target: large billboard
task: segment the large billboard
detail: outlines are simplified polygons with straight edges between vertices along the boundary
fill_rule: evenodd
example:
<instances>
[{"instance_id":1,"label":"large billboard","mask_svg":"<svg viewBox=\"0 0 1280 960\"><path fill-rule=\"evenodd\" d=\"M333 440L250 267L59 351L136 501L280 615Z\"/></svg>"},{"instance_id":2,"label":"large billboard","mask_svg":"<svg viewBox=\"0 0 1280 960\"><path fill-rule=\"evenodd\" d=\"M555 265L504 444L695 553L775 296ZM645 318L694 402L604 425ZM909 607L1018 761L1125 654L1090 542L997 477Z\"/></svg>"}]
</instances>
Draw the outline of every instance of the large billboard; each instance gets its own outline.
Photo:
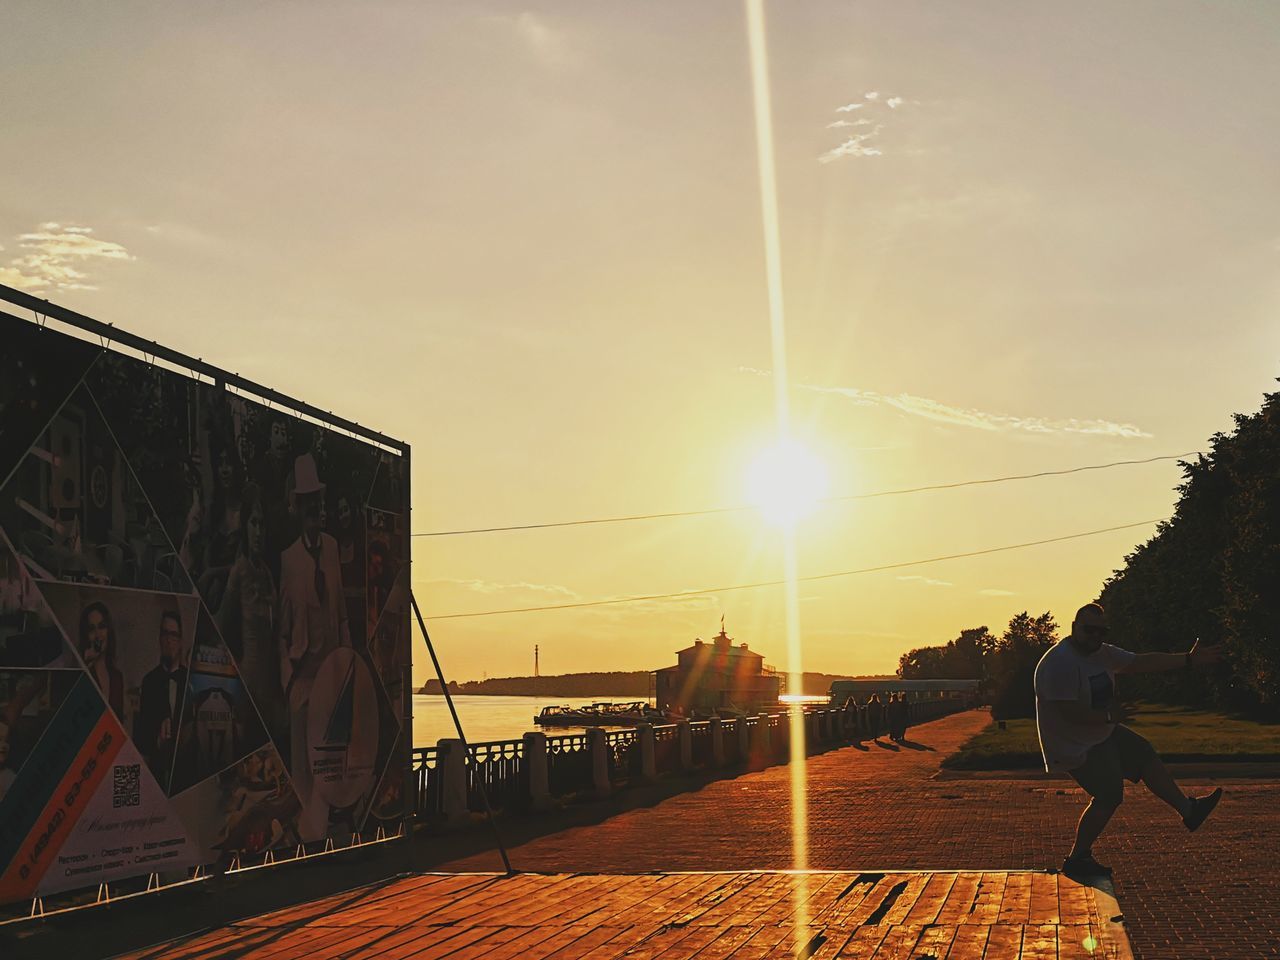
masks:
<instances>
[{"instance_id":1,"label":"large billboard","mask_svg":"<svg viewBox=\"0 0 1280 960\"><path fill-rule=\"evenodd\" d=\"M406 812L404 785L409 752L408 457L227 388L48 328L0 314L0 895L0 903L136 876L178 877L191 867L327 840L396 832Z\"/></svg>"}]
</instances>

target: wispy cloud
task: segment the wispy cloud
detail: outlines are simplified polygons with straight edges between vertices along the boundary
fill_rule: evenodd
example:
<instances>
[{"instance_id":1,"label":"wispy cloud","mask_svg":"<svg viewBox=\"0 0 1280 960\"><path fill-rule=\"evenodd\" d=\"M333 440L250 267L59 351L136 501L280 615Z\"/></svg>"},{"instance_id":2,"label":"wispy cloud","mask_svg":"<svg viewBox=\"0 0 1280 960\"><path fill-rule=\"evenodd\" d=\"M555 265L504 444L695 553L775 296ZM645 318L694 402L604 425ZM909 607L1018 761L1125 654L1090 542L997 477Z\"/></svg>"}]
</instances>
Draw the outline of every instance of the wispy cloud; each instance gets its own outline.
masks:
<instances>
[{"instance_id":1,"label":"wispy cloud","mask_svg":"<svg viewBox=\"0 0 1280 960\"><path fill-rule=\"evenodd\" d=\"M883 155L883 148L876 143L884 129L884 123L879 120L873 121L864 116L855 121L838 119L825 125L827 129L870 126L868 130L848 137L844 142L819 155L818 161L823 164L846 158L878 157ZM849 102L835 108L836 113L850 113L857 110L864 110L880 118L887 118L889 114L908 103L914 104L918 101L909 101L900 96L883 97L881 91L873 90L864 93L861 99Z\"/></svg>"},{"instance_id":2,"label":"wispy cloud","mask_svg":"<svg viewBox=\"0 0 1280 960\"><path fill-rule=\"evenodd\" d=\"M1149 438L1153 435L1133 424L1100 419L1029 417L958 407L936 400L904 393L889 395L858 388L797 383L796 387L807 391L843 397L861 406L885 406L908 415L940 423L994 432L1022 432L1036 434L1074 434L1132 439ZM771 377L771 371L740 367L742 372Z\"/></svg>"},{"instance_id":3,"label":"wispy cloud","mask_svg":"<svg viewBox=\"0 0 1280 960\"><path fill-rule=\"evenodd\" d=\"M1016 592L997 588L987 588L978 591L979 595L995 597L1004 597L1015 596Z\"/></svg>"},{"instance_id":4,"label":"wispy cloud","mask_svg":"<svg viewBox=\"0 0 1280 960\"><path fill-rule=\"evenodd\" d=\"M587 609L608 614L633 616L651 614L693 613L704 611L721 611L725 608L723 599L713 594L691 594L650 600L642 600Z\"/></svg>"},{"instance_id":5,"label":"wispy cloud","mask_svg":"<svg viewBox=\"0 0 1280 960\"><path fill-rule=\"evenodd\" d=\"M926 586L949 587L955 586L952 582L927 577L919 575L904 575L896 577L897 580L907 582L916 582Z\"/></svg>"},{"instance_id":6,"label":"wispy cloud","mask_svg":"<svg viewBox=\"0 0 1280 960\"><path fill-rule=\"evenodd\" d=\"M819 156L818 160L822 163L829 163L845 157L870 157L882 155L882 150L872 144L881 132L882 127L878 125L867 132L848 137L843 143Z\"/></svg>"},{"instance_id":7,"label":"wispy cloud","mask_svg":"<svg viewBox=\"0 0 1280 960\"><path fill-rule=\"evenodd\" d=\"M595 596L585 596L563 585L513 581L497 581L475 578L435 578L417 583L427 601L437 614L481 612L487 610L583 603L608 598ZM582 607L576 612L613 620L651 615L691 614L723 610L723 601L714 594L692 594Z\"/></svg>"},{"instance_id":8,"label":"wispy cloud","mask_svg":"<svg viewBox=\"0 0 1280 960\"><path fill-rule=\"evenodd\" d=\"M34 292L97 289L91 283L90 269L105 261L125 261L135 259L121 244L96 237L92 228L79 225L47 222L40 225L37 230L17 237L17 248L23 252L0 268L0 283Z\"/></svg>"},{"instance_id":9,"label":"wispy cloud","mask_svg":"<svg viewBox=\"0 0 1280 960\"><path fill-rule=\"evenodd\" d=\"M554 597L567 601L576 601L582 599L580 595L566 587L554 584L543 584L520 581L512 582L501 582L478 579L439 578L423 582L423 586L431 588L443 587L448 588L453 587L472 593L488 595L505 594L536 594L544 598Z\"/></svg>"}]
</instances>

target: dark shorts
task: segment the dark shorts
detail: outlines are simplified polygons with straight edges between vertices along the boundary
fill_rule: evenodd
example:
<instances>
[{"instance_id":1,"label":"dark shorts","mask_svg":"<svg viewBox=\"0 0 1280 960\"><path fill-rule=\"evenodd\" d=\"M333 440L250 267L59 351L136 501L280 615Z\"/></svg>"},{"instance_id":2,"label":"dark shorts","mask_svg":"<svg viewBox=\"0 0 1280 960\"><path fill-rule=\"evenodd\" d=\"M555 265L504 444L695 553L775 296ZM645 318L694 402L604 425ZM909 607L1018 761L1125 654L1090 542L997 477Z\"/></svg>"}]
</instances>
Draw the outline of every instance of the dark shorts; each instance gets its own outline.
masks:
<instances>
[{"instance_id":1,"label":"dark shorts","mask_svg":"<svg viewBox=\"0 0 1280 960\"><path fill-rule=\"evenodd\" d=\"M1107 739L1091 748L1087 755L1085 763L1068 773L1090 796L1108 805L1118 806L1123 798L1123 779L1139 782L1143 769L1157 753L1147 740L1121 723Z\"/></svg>"}]
</instances>

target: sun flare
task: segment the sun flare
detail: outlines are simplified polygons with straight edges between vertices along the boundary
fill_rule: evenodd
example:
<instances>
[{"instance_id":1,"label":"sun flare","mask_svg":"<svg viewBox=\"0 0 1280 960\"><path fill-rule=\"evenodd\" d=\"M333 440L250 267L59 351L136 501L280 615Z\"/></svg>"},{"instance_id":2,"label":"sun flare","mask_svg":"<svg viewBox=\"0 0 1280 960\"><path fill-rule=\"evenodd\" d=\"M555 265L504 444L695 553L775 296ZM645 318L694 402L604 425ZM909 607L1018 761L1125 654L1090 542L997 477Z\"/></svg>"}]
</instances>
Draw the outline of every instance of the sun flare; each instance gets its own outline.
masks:
<instances>
[{"instance_id":1,"label":"sun flare","mask_svg":"<svg viewBox=\"0 0 1280 960\"><path fill-rule=\"evenodd\" d=\"M781 526L789 525L812 513L827 493L827 472L824 463L810 450L795 440L788 439L774 444L762 451L751 464L747 473L747 488L749 499L771 523Z\"/></svg>"}]
</instances>

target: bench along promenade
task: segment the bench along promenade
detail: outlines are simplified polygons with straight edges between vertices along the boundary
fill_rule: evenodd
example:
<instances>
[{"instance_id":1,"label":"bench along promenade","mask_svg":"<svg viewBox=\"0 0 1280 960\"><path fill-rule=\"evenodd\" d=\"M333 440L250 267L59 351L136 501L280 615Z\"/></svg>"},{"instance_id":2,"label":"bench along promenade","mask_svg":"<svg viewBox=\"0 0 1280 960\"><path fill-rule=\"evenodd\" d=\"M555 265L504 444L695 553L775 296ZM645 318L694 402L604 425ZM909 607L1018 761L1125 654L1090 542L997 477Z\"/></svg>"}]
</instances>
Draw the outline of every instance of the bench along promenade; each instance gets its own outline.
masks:
<instances>
[{"instance_id":1,"label":"bench along promenade","mask_svg":"<svg viewBox=\"0 0 1280 960\"><path fill-rule=\"evenodd\" d=\"M454 826L485 810L485 798L493 809L511 812L542 812L563 798L601 798L627 786L689 772L736 774L744 769L758 769L790 760L790 716L781 713L642 726L624 730L593 729L586 732L557 735L531 732L518 739L463 744L460 739L443 738L434 746L413 749L417 821L430 825ZM884 734L885 728L865 704L857 707L808 709L803 712L806 752L816 752ZM965 709L962 700L937 698L909 702L908 714L911 725L922 723Z\"/></svg>"}]
</instances>

